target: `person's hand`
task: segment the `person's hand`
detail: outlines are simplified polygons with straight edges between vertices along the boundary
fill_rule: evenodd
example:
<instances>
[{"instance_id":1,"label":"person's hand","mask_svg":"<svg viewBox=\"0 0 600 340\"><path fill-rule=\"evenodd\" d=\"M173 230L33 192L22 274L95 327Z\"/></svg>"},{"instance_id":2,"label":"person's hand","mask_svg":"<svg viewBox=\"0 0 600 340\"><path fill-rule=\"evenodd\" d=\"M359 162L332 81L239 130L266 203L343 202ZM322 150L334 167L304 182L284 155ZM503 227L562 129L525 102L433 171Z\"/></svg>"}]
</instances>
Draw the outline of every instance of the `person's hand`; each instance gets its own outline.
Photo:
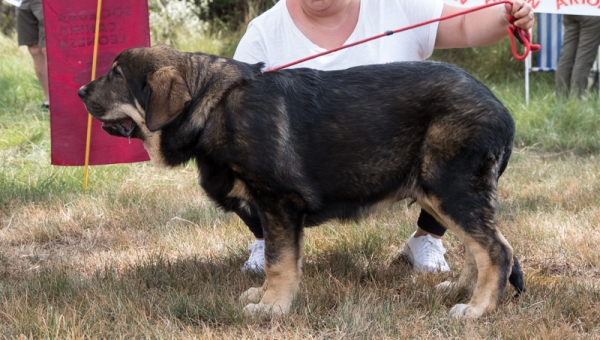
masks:
<instances>
[{"instance_id":1,"label":"person's hand","mask_svg":"<svg viewBox=\"0 0 600 340\"><path fill-rule=\"evenodd\" d=\"M505 12L507 22L510 15L512 15L514 19L514 25L519 28L524 30L528 30L533 27L534 22L535 22L533 9L530 4L524 1L520 0L514 0L512 6L509 4L505 4Z\"/></svg>"}]
</instances>

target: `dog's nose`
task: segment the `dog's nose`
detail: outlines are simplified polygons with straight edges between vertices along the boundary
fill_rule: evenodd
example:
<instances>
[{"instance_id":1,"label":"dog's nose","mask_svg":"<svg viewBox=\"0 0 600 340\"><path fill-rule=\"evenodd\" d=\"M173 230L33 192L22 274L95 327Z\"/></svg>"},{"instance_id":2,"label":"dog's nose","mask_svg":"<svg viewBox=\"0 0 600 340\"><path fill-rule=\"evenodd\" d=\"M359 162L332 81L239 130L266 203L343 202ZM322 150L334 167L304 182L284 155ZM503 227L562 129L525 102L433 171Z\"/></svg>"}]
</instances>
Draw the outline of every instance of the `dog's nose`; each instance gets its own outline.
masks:
<instances>
[{"instance_id":1,"label":"dog's nose","mask_svg":"<svg viewBox=\"0 0 600 340\"><path fill-rule=\"evenodd\" d=\"M85 99L85 98L87 94L86 86L82 86L78 91L78 95L81 99Z\"/></svg>"}]
</instances>

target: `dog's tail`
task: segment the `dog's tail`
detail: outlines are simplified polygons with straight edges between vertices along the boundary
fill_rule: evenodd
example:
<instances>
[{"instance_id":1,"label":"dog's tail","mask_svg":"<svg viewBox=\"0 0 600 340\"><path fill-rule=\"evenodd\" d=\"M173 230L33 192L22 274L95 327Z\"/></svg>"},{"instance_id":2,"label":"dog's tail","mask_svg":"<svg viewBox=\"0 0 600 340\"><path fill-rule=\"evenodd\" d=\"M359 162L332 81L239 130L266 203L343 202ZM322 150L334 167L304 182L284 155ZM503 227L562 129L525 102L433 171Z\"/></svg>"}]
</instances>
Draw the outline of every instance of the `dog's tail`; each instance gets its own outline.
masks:
<instances>
[{"instance_id":1,"label":"dog's tail","mask_svg":"<svg viewBox=\"0 0 600 340\"><path fill-rule=\"evenodd\" d=\"M515 288L516 292L514 297L518 297L521 293L525 291L525 285L523 273L519 263L515 255L513 258L513 264L510 276L509 277L509 283Z\"/></svg>"}]
</instances>

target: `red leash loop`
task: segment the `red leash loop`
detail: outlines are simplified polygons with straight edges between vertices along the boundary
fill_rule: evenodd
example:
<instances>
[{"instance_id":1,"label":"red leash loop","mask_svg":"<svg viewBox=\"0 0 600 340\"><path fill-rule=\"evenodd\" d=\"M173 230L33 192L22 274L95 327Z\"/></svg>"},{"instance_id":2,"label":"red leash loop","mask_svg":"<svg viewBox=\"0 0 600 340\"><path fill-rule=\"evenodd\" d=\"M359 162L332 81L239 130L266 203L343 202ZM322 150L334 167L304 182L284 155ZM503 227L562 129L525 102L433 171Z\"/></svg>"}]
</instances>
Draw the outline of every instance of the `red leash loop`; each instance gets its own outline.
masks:
<instances>
[{"instance_id":1,"label":"red leash loop","mask_svg":"<svg viewBox=\"0 0 600 340\"><path fill-rule=\"evenodd\" d=\"M501 4L512 4L511 1L504 0L470 8L466 10L438 18L429 20L419 23L391 31L387 31L383 33L368 38L344 45L319 53L279 66L263 71L263 73L276 71L285 68L328 54L353 46L396 33L437 22L480 10L489 7ZM517 28L514 24L514 20L512 16L508 19L512 26L507 28L511 39L511 43L513 54L517 60L524 60L530 51L536 51L540 49L540 45L532 45L530 42L529 32ZM514 41L515 37L526 47L523 56L517 53Z\"/></svg>"},{"instance_id":2,"label":"red leash loop","mask_svg":"<svg viewBox=\"0 0 600 340\"><path fill-rule=\"evenodd\" d=\"M514 25L514 19L511 15L509 18L509 22L512 26L506 28L509 34L511 45L511 49L515 59L520 60L524 60L531 51L538 51L542 48L539 44L531 44L531 39L529 31L520 29ZM515 37L524 47L524 51L522 55L518 54L515 41Z\"/></svg>"}]
</instances>

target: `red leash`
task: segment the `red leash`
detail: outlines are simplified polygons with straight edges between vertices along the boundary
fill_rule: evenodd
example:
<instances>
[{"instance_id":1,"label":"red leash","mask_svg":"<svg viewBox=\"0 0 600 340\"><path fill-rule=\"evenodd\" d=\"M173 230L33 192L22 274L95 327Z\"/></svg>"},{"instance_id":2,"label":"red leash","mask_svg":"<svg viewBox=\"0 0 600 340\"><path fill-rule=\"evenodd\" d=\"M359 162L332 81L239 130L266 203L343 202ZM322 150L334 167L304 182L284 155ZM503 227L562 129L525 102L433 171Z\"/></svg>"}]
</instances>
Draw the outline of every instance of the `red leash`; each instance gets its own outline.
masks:
<instances>
[{"instance_id":1,"label":"red leash","mask_svg":"<svg viewBox=\"0 0 600 340\"><path fill-rule=\"evenodd\" d=\"M448 19L500 4L512 4L512 2L504 0L475 7L459 12L438 18L429 20L395 30L386 32L361 40L348 44L306 57L283 65L266 70L264 72L271 72L283 69L303 62L312 59L363 43L396 33ZM517 60L521 60L525 59L530 51L537 51L540 49L540 45L530 43L530 35L528 31L520 29L514 25L514 19L511 15L508 20L512 27L507 27L511 41L511 46L513 54ZM521 42L524 46L524 54L520 55L517 53L515 43L515 38Z\"/></svg>"},{"instance_id":2,"label":"red leash","mask_svg":"<svg viewBox=\"0 0 600 340\"><path fill-rule=\"evenodd\" d=\"M529 31L517 28L514 24L514 18L510 15L509 21L513 27L506 27L509 34L511 45L511 49L515 59L520 60L524 60L531 51L538 51L541 49L541 45L537 44L531 44L531 39ZM524 47L524 51L523 55L519 55L516 48L515 37Z\"/></svg>"}]
</instances>

